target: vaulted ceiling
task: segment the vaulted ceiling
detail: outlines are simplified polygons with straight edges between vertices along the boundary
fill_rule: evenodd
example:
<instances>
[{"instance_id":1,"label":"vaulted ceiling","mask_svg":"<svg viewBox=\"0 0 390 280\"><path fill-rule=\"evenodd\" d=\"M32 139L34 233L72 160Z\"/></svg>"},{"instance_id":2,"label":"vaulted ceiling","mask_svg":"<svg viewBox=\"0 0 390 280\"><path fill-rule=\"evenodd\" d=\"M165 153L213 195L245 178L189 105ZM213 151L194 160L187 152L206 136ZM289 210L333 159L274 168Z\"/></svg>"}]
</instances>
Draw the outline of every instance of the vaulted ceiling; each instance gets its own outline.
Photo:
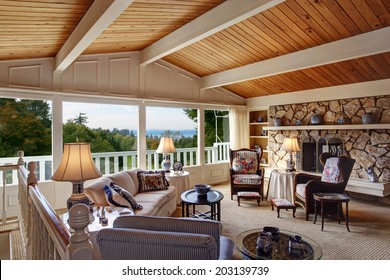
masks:
<instances>
[{"instance_id":1,"label":"vaulted ceiling","mask_svg":"<svg viewBox=\"0 0 390 280\"><path fill-rule=\"evenodd\" d=\"M56 71L61 72L81 54L91 54L139 51L142 65L161 59L201 77L201 88L221 87L246 98L385 79L390 79L390 0L193 0L189 1L171 0L29 0L0 0L0 60L56 57Z\"/></svg>"}]
</instances>

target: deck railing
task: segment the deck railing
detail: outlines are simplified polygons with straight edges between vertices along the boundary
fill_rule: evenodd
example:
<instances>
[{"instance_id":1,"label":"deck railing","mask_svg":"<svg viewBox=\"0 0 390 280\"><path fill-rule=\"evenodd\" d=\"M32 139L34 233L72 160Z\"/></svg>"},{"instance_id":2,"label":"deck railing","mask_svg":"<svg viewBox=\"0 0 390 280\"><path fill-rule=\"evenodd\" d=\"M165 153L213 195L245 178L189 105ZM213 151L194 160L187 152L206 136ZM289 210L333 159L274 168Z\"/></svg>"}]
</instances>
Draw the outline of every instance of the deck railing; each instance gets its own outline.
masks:
<instances>
[{"instance_id":1,"label":"deck railing","mask_svg":"<svg viewBox=\"0 0 390 280\"><path fill-rule=\"evenodd\" d=\"M100 170L102 174L110 174L137 167L137 159L138 155L137 151L124 151L122 152L92 153L92 156L98 169ZM50 180L52 173L52 156L28 156L23 158L26 165L30 162L36 162L37 166L36 174L39 181L43 181ZM213 147L205 147L205 164L224 162L228 161L229 157L228 150L229 152L230 143L224 142L222 143L214 143ZM180 161L185 166L192 166L198 164L198 157L197 148L178 148L175 153L170 154L170 158L171 162ZM153 150L147 150L146 157L147 169L152 170L160 168L160 163L162 160L162 155L157 153ZM17 170L11 170L7 172L0 172L0 182L2 182L5 173L6 178L6 184L16 184L18 176ZM7 158L0 158L0 165L5 165L8 163L16 162L19 157L9 157Z\"/></svg>"}]
</instances>

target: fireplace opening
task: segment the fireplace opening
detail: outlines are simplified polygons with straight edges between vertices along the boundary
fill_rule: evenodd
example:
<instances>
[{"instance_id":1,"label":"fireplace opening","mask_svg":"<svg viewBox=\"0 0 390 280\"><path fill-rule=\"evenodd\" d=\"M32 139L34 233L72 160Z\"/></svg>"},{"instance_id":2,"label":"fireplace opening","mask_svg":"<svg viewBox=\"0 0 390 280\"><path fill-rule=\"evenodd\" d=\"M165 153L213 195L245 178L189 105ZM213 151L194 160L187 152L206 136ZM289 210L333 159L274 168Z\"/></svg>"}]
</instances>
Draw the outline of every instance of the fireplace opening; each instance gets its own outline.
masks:
<instances>
[{"instance_id":1,"label":"fireplace opening","mask_svg":"<svg viewBox=\"0 0 390 280\"><path fill-rule=\"evenodd\" d=\"M323 173L323 167L320 161L320 156L322 153L329 152L333 156L339 156L343 154L344 150L344 146L343 141L339 138L333 137L328 142L325 138L321 138L315 142L303 142L302 144L301 155L302 165L302 170L310 172Z\"/></svg>"}]
</instances>

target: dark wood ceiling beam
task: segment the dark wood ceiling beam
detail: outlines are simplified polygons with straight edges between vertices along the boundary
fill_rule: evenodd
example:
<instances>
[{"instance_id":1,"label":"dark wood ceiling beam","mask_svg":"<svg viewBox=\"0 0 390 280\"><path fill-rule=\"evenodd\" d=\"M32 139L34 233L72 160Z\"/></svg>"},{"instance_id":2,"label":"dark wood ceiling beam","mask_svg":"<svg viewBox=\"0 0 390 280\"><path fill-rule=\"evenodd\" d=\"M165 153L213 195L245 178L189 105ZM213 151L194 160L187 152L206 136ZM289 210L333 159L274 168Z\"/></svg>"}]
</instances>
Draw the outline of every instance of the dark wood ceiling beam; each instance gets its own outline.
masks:
<instances>
[{"instance_id":1,"label":"dark wood ceiling beam","mask_svg":"<svg viewBox=\"0 0 390 280\"><path fill-rule=\"evenodd\" d=\"M254 63L240 67L209 75L201 78L201 89L212 88L245 81L276 75L333 63L386 52L390 51L390 27L380 29L337 41L285 55Z\"/></svg>"},{"instance_id":2,"label":"dark wood ceiling beam","mask_svg":"<svg viewBox=\"0 0 390 280\"><path fill-rule=\"evenodd\" d=\"M66 69L102 32L135 0L95 0L84 16L74 30L55 57L55 72L60 73Z\"/></svg>"},{"instance_id":3,"label":"dark wood ceiling beam","mask_svg":"<svg viewBox=\"0 0 390 280\"><path fill-rule=\"evenodd\" d=\"M229 0L209 11L173 32L141 51L140 56L140 62L142 66L153 62L163 57L173 53L183 48L201 40L207 37L231 26L285 1L286 0L258 0L248 1L243 5L242 1L233 0Z\"/></svg>"}]
</instances>

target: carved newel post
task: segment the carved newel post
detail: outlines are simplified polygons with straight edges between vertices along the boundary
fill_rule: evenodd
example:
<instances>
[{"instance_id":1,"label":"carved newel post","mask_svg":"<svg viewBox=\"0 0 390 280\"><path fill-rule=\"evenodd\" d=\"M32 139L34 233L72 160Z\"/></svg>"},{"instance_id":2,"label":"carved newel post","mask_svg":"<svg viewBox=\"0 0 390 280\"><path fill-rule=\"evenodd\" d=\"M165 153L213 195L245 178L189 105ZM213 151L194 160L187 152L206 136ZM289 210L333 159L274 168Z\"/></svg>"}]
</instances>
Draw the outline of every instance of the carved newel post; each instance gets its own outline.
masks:
<instances>
[{"instance_id":1,"label":"carved newel post","mask_svg":"<svg viewBox=\"0 0 390 280\"><path fill-rule=\"evenodd\" d=\"M36 162L30 162L28 163L28 167L29 173L27 179L27 184L30 185L37 185L38 181L37 177L36 176L35 171L37 166Z\"/></svg>"},{"instance_id":2,"label":"carved newel post","mask_svg":"<svg viewBox=\"0 0 390 280\"><path fill-rule=\"evenodd\" d=\"M24 151L21 151L21 150L17 152L18 160L17 164L19 165L23 165L24 163L24 158L23 160L24 155Z\"/></svg>"},{"instance_id":3,"label":"carved newel post","mask_svg":"<svg viewBox=\"0 0 390 280\"><path fill-rule=\"evenodd\" d=\"M73 206L69 211L69 225L74 231L70 238L70 242L66 250L66 259L75 260L93 260L93 246L90 240L90 236L86 229L89 224L89 213L90 211L87 205L80 203Z\"/></svg>"}]
</instances>

